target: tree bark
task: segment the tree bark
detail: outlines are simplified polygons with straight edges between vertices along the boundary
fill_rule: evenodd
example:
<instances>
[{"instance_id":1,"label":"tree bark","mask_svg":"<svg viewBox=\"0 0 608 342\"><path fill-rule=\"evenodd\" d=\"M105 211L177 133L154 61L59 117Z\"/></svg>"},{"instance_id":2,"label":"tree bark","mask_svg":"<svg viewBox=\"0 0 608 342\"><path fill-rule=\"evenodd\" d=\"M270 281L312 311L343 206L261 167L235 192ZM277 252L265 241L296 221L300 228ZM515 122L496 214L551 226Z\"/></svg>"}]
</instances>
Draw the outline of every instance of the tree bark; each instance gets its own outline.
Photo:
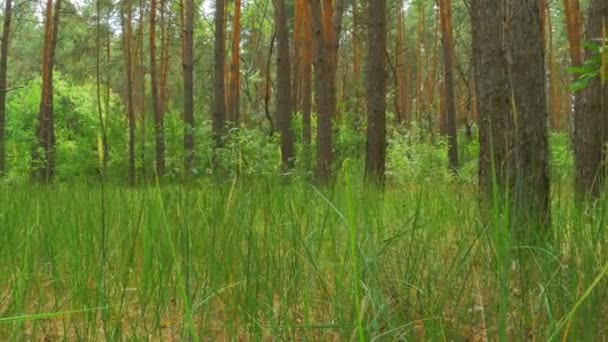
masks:
<instances>
[{"instance_id":1,"label":"tree bark","mask_svg":"<svg viewBox=\"0 0 608 342\"><path fill-rule=\"evenodd\" d=\"M234 4L235 8L234 18L233 16L232 48L230 70L229 99L228 101L229 105L227 109L227 119L233 123L238 124L240 117L240 54L241 32L241 0L235 0Z\"/></svg>"},{"instance_id":2,"label":"tree bark","mask_svg":"<svg viewBox=\"0 0 608 342\"><path fill-rule=\"evenodd\" d=\"M164 154L165 150L164 139L164 119L162 109L162 105L159 96L159 82L157 70L156 28L157 12L157 0L152 0L150 7L149 39L150 77L152 104L154 117L155 139L155 168L157 177L163 177L165 170L165 165Z\"/></svg>"},{"instance_id":3,"label":"tree bark","mask_svg":"<svg viewBox=\"0 0 608 342\"><path fill-rule=\"evenodd\" d=\"M509 0L510 26L508 39L510 48L508 52L509 68L513 98L516 135L515 157L516 161L516 180L514 184L513 205L515 227L521 226L525 227L538 228L548 227L550 223L549 188L549 158L547 128L548 114L547 110L545 62L541 29L541 14L537 0ZM523 230L519 232L526 235L538 233L534 231Z\"/></svg>"},{"instance_id":4,"label":"tree bark","mask_svg":"<svg viewBox=\"0 0 608 342\"><path fill-rule=\"evenodd\" d=\"M458 150L457 128L456 115L456 98L454 88L454 61L455 57L453 32L452 25L452 15L451 0L439 0L440 19L442 36L443 54L445 97L446 129L449 139L449 162L451 169L455 171L459 169Z\"/></svg>"},{"instance_id":5,"label":"tree bark","mask_svg":"<svg viewBox=\"0 0 608 342\"><path fill-rule=\"evenodd\" d=\"M335 4L330 0L323 0L323 11L319 0L309 0L310 7L313 20L313 34L315 78L314 83L318 117L317 132L317 155L316 178L321 183L326 183L331 179L333 157L332 144L332 119L336 111L336 81L337 59L344 6L343 0L337 0Z\"/></svg>"},{"instance_id":6,"label":"tree bark","mask_svg":"<svg viewBox=\"0 0 608 342\"><path fill-rule=\"evenodd\" d=\"M224 27L225 5L225 0L216 0L215 17L215 25L214 80L214 100L212 120L213 133L216 147L222 146L222 137L224 129L226 117L225 97L225 83L224 79L225 67L225 32Z\"/></svg>"},{"instance_id":7,"label":"tree bark","mask_svg":"<svg viewBox=\"0 0 608 342\"><path fill-rule=\"evenodd\" d=\"M311 125L312 103L312 68L313 62L312 25L312 21L310 9L303 0L301 8L302 12L302 41L301 46L302 52L301 85L301 104L303 131L302 136L304 148L304 164L307 171L310 166L311 156L312 130Z\"/></svg>"},{"instance_id":8,"label":"tree bark","mask_svg":"<svg viewBox=\"0 0 608 342\"><path fill-rule=\"evenodd\" d=\"M575 185L579 198L589 197L598 198L605 181L605 153L601 150L608 137L608 131L606 115L606 103L608 103L608 88L599 77L591 81L590 85L582 92L582 102L580 110L575 113L574 137L576 170L576 178ZM608 3L604 0L591 0L588 11L587 40L598 44L603 37L603 32L608 31ZM587 50L586 57L591 59L593 52Z\"/></svg>"},{"instance_id":9,"label":"tree bark","mask_svg":"<svg viewBox=\"0 0 608 342\"><path fill-rule=\"evenodd\" d=\"M387 145L386 136L386 92L387 84L385 67L386 63L385 53L386 49L386 0L368 0L368 51L367 74L367 108L368 112L367 135L366 167L365 177L368 182L375 183L382 186L384 184L385 172L386 150Z\"/></svg>"},{"instance_id":10,"label":"tree bark","mask_svg":"<svg viewBox=\"0 0 608 342\"><path fill-rule=\"evenodd\" d=\"M126 6L126 19L123 14L123 29L125 33L123 36L123 47L125 64L127 105L128 133L128 181L131 186L135 185L135 116L133 94L133 88L134 84L133 79L133 64L132 45L133 39L132 16L132 0L126 0L124 5Z\"/></svg>"},{"instance_id":11,"label":"tree bark","mask_svg":"<svg viewBox=\"0 0 608 342\"><path fill-rule=\"evenodd\" d=\"M195 126L194 111L194 85L193 62L194 34L194 0L184 0L185 8L184 7L185 16L183 34L183 80L184 98L183 102L184 118L184 167L186 175L192 175L195 165L194 130Z\"/></svg>"},{"instance_id":12,"label":"tree bark","mask_svg":"<svg viewBox=\"0 0 608 342\"><path fill-rule=\"evenodd\" d=\"M38 124L36 132L36 140L33 151L32 158L34 174L33 175L35 179L42 183L49 183L54 179L55 157L55 139L54 124L53 101L53 70L54 66L56 45L59 25L59 16L61 8L61 0L56 0L54 8L52 0L48 0L46 7L45 37L44 42L42 68L42 86L41 99L38 118Z\"/></svg>"},{"instance_id":13,"label":"tree bark","mask_svg":"<svg viewBox=\"0 0 608 342\"><path fill-rule=\"evenodd\" d=\"M512 183L511 181L514 165L512 150L512 146L514 138L514 125L511 110L511 100L507 67L507 62L503 44L505 37L504 19L505 13L502 1L492 0L471 0L472 48L476 94L476 105L479 118L479 142L480 146L479 167L479 186L485 198L491 201L493 197L493 189L497 188L497 194L504 193Z\"/></svg>"},{"instance_id":14,"label":"tree bark","mask_svg":"<svg viewBox=\"0 0 608 342\"><path fill-rule=\"evenodd\" d=\"M0 177L4 176L6 169L5 139L6 105L6 97L8 88L7 85L7 76L8 56L10 40L10 35L12 12L12 0L6 0L5 5L4 16L3 31L1 40L0 59Z\"/></svg>"},{"instance_id":15,"label":"tree bark","mask_svg":"<svg viewBox=\"0 0 608 342\"><path fill-rule=\"evenodd\" d=\"M278 88L276 93L277 117L279 127L281 134L281 151L283 166L286 170L294 167L294 136L291 125L292 116L291 91L291 82L289 53L289 34L284 0L273 0L275 17L275 23L277 35L277 51L278 55L277 66L277 84Z\"/></svg>"}]
</instances>

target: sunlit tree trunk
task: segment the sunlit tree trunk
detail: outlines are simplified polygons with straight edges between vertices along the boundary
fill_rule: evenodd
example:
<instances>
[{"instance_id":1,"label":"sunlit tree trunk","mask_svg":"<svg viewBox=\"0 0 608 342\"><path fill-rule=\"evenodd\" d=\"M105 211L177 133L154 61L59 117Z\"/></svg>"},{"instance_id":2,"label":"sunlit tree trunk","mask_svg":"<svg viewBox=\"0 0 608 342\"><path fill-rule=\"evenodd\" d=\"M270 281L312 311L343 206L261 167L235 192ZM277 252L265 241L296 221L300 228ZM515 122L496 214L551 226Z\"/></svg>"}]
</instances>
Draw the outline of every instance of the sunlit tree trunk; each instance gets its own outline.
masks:
<instances>
[{"instance_id":1,"label":"sunlit tree trunk","mask_svg":"<svg viewBox=\"0 0 608 342\"><path fill-rule=\"evenodd\" d=\"M386 138L386 92L387 84L385 67L386 65L386 0L368 0L368 50L367 73L367 105L368 117L366 162L365 175L367 181L383 185L384 183L387 141Z\"/></svg>"},{"instance_id":2,"label":"sunlit tree trunk","mask_svg":"<svg viewBox=\"0 0 608 342\"><path fill-rule=\"evenodd\" d=\"M12 0L5 0L4 20L2 38L1 37L0 60L0 177L4 176L6 169L5 127L6 117L6 97L8 89L7 76L8 56L10 40L10 36L12 12Z\"/></svg>"},{"instance_id":3,"label":"sunlit tree trunk","mask_svg":"<svg viewBox=\"0 0 608 342\"><path fill-rule=\"evenodd\" d=\"M53 72L61 6L61 0L56 0L54 8L52 0L48 0L46 7L46 16L42 68L42 90L35 141L32 158L35 179L43 183L47 183L51 182L54 176L55 160L55 139L54 124L53 101Z\"/></svg>"}]
</instances>

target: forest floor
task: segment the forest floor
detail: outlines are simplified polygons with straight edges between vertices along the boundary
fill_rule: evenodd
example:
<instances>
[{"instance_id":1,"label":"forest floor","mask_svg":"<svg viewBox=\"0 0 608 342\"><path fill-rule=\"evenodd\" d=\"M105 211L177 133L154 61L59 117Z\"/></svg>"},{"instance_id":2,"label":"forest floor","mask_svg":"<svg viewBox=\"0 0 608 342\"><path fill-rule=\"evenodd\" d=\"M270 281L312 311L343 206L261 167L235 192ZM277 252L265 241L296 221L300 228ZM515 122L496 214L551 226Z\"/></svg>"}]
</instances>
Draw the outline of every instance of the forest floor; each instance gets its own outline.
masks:
<instances>
[{"instance_id":1,"label":"forest floor","mask_svg":"<svg viewBox=\"0 0 608 342\"><path fill-rule=\"evenodd\" d=\"M329 189L318 189L305 183L274 180L236 180L220 185L211 183L131 189L108 185L103 194L99 186L7 187L0 192L0 340L184 340L186 336L204 340L364 340L381 341L404 340L548 340L555 339L594 340L608 337L608 316L607 245L608 200L582 211L577 208L567 190L556 188L553 194L553 227L551 241L541 246L526 246L511 240L499 214L483 219L474 185L459 182L404 184L390 183L383 195L345 177Z\"/></svg>"}]
</instances>

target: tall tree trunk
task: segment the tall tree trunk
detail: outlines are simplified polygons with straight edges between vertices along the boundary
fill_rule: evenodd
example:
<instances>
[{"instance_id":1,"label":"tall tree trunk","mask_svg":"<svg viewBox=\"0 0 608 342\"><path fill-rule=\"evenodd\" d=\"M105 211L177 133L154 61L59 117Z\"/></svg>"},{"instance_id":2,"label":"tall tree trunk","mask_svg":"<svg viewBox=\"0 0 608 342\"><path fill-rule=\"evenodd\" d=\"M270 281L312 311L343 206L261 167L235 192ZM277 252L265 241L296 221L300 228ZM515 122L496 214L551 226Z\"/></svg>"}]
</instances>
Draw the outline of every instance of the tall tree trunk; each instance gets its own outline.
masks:
<instances>
[{"instance_id":1,"label":"tall tree trunk","mask_svg":"<svg viewBox=\"0 0 608 342\"><path fill-rule=\"evenodd\" d=\"M364 96L361 84L361 53L363 49L362 47L360 35L362 34L361 29L360 8L359 4L361 0L352 0L352 12L353 10L352 18L353 22L352 37L353 63L353 70L352 85L354 88L354 113L359 114L361 111L361 102ZM358 114L357 118L359 118Z\"/></svg>"},{"instance_id":2,"label":"tall tree trunk","mask_svg":"<svg viewBox=\"0 0 608 342\"><path fill-rule=\"evenodd\" d=\"M305 0L302 0L302 4L301 8L302 12L302 45L301 94L301 106L303 126L303 136L302 136L304 147L304 164L307 171L310 164L310 152L312 140L311 115L312 111L312 66L313 62L312 23L310 8L306 5Z\"/></svg>"},{"instance_id":3,"label":"tall tree trunk","mask_svg":"<svg viewBox=\"0 0 608 342\"><path fill-rule=\"evenodd\" d=\"M183 64L184 114L184 167L186 175L190 175L194 172L195 160L194 137L195 120L194 122L194 93L193 89L194 85L193 62L194 35L194 0L184 0L185 8L182 10L185 11L185 16L183 34Z\"/></svg>"},{"instance_id":4,"label":"tall tree trunk","mask_svg":"<svg viewBox=\"0 0 608 342\"><path fill-rule=\"evenodd\" d=\"M278 125L281 133L281 150L283 166L286 170L294 167L294 136L291 125L292 114L291 95L291 86L290 63L289 56L290 52L289 43L289 34L284 0L273 0L275 17L275 23L277 35L277 48L278 52L277 71L277 101L276 99Z\"/></svg>"},{"instance_id":5,"label":"tall tree trunk","mask_svg":"<svg viewBox=\"0 0 608 342\"><path fill-rule=\"evenodd\" d=\"M43 183L50 183L54 177L55 157L55 139L54 124L53 101L53 72L56 46L59 24L59 16L61 8L61 0L56 0L54 10L52 0L48 0L46 10L45 34L42 67L42 91L39 111L35 145L33 151L32 160L34 164L34 178Z\"/></svg>"},{"instance_id":6,"label":"tall tree trunk","mask_svg":"<svg viewBox=\"0 0 608 342\"><path fill-rule=\"evenodd\" d=\"M400 2L398 9L397 20L397 33L395 59L395 99L396 121L399 123L406 123L408 119L409 96L407 86L407 77L408 71L406 67L406 51L405 47L406 43L404 12L403 3Z\"/></svg>"},{"instance_id":7,"label":"tall tree trunk","mask_svg":"<svg viewBox=\"0 0 608 342\"><path fill-rule=\"evenodd\" d=\"M420 125L422 121L423 101L423 92L424 88L423 73L423 59L424 37L425 18L424 1L418 1L417 39L416 64L416 119Z\"/></svg>"},{"instance_id":8,"label":"tall tree trunk","mask_svg":"<svg viewBox=\"0 0 608 342\"><path fill-rule=\"evenodd\" d=\"M293 38L292 71L291 75L292 81L292 100L293 112L301 112L301 98L302 82L301 78L302 62L303 29L303 17L305 4L305 0L294 0L294 19Z\"/></svg>"},{"instance_id":9,"label":"tall tree trunk","mask_svg":"<svg viewBox=\"0 0 608 342\"><path fill-rule=\"evenodd\" d=\"M241 0L235 0L234 2L235 10L233 19L232 46L230 70L229 98L228 101L229 105L227 109L227 119L234 123L238 123L240 119L240 54L241 32Z\"/></svg>"},{"instance_id":10,"label":"tall tree trunk","mask_svg":"<svg viewBox=\"0 0 608 342\"><path fill-rule=\"evenodd\" d=\"M511 110L511 100L507 67L507 62L503 44L505 33L502 23L505 15L503 1L489 0L471 0L472 50L476 91L476 105L478 112L480 153L479 162L479 186L486 199L491 201L493 197L493 190L496 185L498 194L503 193L511 183L514 165L512 153L512 147L514 132L514 125Z\"/></svg>"},{"instance_id":11,"label":"tall tree trunk","mask_svg":"<svg viewBox=\"0 0 608 342\"><path fill-rule=\"evenodd\" d=\"M6 0L5 5L3 31L1 40L0 59L0 177L4 176L6 171L5 138L6 106L6 97L8 89L7 82L7 76L8 56L10 40L10 35L12 12L12 0Z\"/></svg>"},{"instance_id":12,"label":"tall tree trunk","mask_svg":"<svg viewBox=\"0 0 608 342\"><path fill-rule=\"evenodd\" d=\"M582 30L581 20L582 14L580 8L579 0L563 0L563 4L567 31L568 45L570 60L572 67L580 67L583 59L582 52L581 36ZM578 113L580 112L582 104L580 91L573 94L573 104L568 106L569 112L568 122L572 133L574 132L574 121ZM572 134L572 141L575 142L574 138L574 134Z\"/></svg>"},{"instance_id":13,"label":"tall tree trunk","mask_svg":"<svg viewBox=\"0 0 608 342\"><path fill-rule=\"evenodd\" d=\"M368 0L368 51L367 74L367 108L368 112L366 166L365 180L382 185L384 185L386 153L387 144L386 137L386 92L387 84L385 67L386 63L385 53L386 49L386 0Z\"/></svg>"},{"instance_id":14,"label":"tall tree trunk","mask_svg":"<svg viewBox=\"0 0 608 342\"><path fill-rule=\"evenodd\" d=\"M123 36L123 46L126 78L127 106L128 132L128 181L131 186L135 185L135 116L133 94L133 88L134 84L133 79L133 64L132 45L133 39L132 16L132 0L126 0L124 5L126 6L126 18L123 13L122 29L125 33Z\"/></svg>"},{"instance_id":15,"label":"tall tree trunk","mask_svg":"<svg viewBox=\"0 0 608 342\"><path fill-rule=\"evenodd\" d=\"M457 170L459 166L458 156L456 110L456 98L454 88L454 61L455 57L453 33L452 28L452 15L451 0L439 0L440 19L442 36L443 54L445 96L446 130L449 137L449 162L452 170Z\"/></svg>"},{"instance_id":16,"label":"tall tree trunk","mask_svg":"<svg viewBox=\"0 0 608 342\"><path fill-rule=\"evenodd\" d=\"M318 121L317 130L317 157L316 178L321 183L327 183L330 179L333 159L332 142L332 119L336 111L336 86L337 54L339 47L339 41L344 5L343 0L337 0L334 6L331 0L323 0L323 11L319 0L309 0L313 24L314 63L315 71L315 100L317 104Z\"/></svg>"},{"instance_id":17,"label":"tall tree trunk","mask_svg":"<svg viewBox=\"0 0 608 342\"><path fill-rule=\"evenodd\" d=\"M214 99L212 123L214 136L216 147L222 146L222 138L226 117L226 111L225 102L226 104L224 73L225 75L225 32L224 27L225 5L225 0L216 0L215 17L215 46L214 57Z\"/></svg>"},{"instance_id":18,"label":"tall tree trunk","mask_svg":"<svg viewBox=\"0 0 608 342\"><path fill-rule=\"evenodd\" d=\"M580 111L575 113L575 130L574 134L576 169L576 189L580 198L587 196L594 198L598 197L605 181L605 175L606 169L604 161L605 155L602 150L608 136L608 131L606 115L606 105L608 101L608 88L599 76L592 81L582 94L583 99ZM587 41L591 41L597 44L603 38L603 34L608 31L608 3L604 0L591 0L588 12ZM591 58L593 53L589 50L586 57Z\"/></svg>"},{"instance_id":19,"label":"tall tree trunk","mask_svg":"<svg viewBox=\"0 0 608 342\"><path fill-rule=\"evenodd\" d=\"M510 48L508 52L509 67L513 100L516 134L515 156L516 160L516 179L514 184L513 207L516 226L539 228L548 226L550 221L549 192L549 156L547 136L547 121L548 117L546 93L545 64L541 28L541 14L536 0L509 0L509 13L511 14L508 40ZM523 231L519 233L534 237L535 231Z\"/></svg>"},{"instance_id":20,"label":"tall tree trunk","mask_svg":"<svg viewBox=\"0 0 608 342\"><path fill-rule=\"evenodd\" d=\"M155 169L157 177L163 177L165 170L165 165L164 154L165 150L164 141L164 121L161 102L159 96L159 82L157 70L156 28L157 12L157 0L152 0L150 6L149 40L150 66L150 77L152 104L154 117L155 139Z\"/></svg>"},{"instance_id":21,"label":"tall tree trunk","mask_svg":"<svg viewBox=\"0 0 608 342\"><path fill-rule=\"evenodd\" d=\"M163 146L165 145L164 138L164 119L167 109L168 94L167 92L168 88L167 86L168 76L170 72L170 60L169 53L171 46L171 31L172 27L171 25L172 21L166 19L166 13L167 9L166 0L160 0L160 25L161 30L160 39L161 43L160 62L159 97L160 108L163 124Z\"/></svg>"}]
</instances>

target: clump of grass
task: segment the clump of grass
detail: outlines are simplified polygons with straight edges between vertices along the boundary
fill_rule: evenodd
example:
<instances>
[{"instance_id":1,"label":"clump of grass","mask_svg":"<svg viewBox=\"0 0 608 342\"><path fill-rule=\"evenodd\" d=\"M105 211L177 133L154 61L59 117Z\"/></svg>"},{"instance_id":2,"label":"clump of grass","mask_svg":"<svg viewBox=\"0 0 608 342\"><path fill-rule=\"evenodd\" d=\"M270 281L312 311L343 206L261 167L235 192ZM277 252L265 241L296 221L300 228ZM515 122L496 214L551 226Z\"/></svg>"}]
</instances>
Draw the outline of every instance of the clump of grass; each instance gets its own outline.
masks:
<instances>
[{"instance_id":1,"label":"clump of grass","mask_svg":"<svg viewBox=\"0 0 608 342\"><path fill-rule=\"evenodd\" d=\"M489 222L480 218L476 189L469 183L431 181L390 183L384 193L364 186L352 171L360 168L346 167L331 188L318 189L304 182L264 178L191 185L128 189L110 186L105 190L105 228L101 226L100 187L59 185L49 188L27 187L3 188L0 197L0 340L42 339L133 340L200 338L223 340L240 337L315 340L396 340L401 339L454 340L479 337L515 339L532 334L540 341L568 337L589 340L608 336L603 323L608 319L606 271L606 201L599 201L595 207L580 212L565 187L553 194L554 218L551 245L536 247L519 245L499 230L500 218ZM524 256L528 260L530 279L517 264Z\"/></svg>"}]
</instances>

